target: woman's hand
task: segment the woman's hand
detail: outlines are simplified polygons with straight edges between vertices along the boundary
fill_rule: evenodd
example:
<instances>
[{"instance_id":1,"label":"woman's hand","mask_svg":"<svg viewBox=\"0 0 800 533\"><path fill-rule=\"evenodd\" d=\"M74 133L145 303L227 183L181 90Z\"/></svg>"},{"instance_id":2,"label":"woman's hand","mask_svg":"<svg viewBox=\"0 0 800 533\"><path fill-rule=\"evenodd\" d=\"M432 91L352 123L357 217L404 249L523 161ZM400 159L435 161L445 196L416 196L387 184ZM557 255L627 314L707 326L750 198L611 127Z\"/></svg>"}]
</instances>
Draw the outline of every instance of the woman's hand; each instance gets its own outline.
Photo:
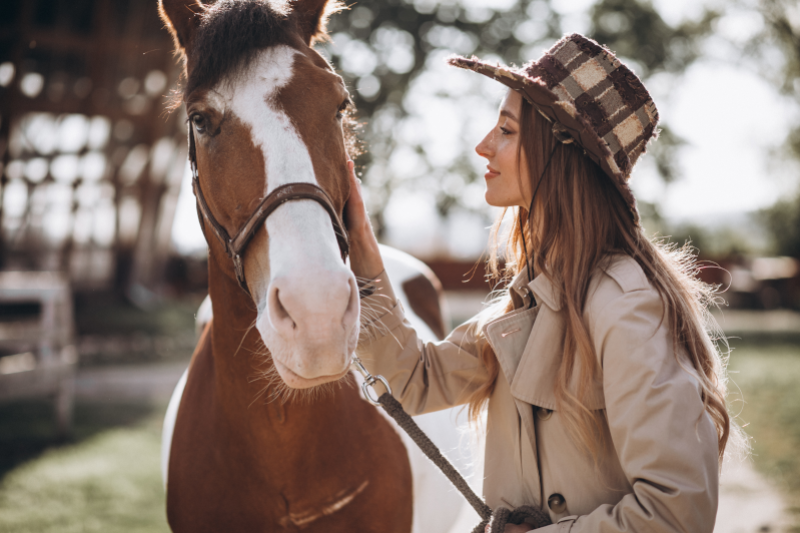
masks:
<instances>
[{"instance_id":1,"label":"woman's hand","mask_svg":"<svg viewBox=\"0 0 800 533\"><path fill-rule=\"evenodd\" d=\"M532 530L529 525L523 524L522 525L506 524L504 531L504 533L527 533ZM490 524L485 527L485 533L489 533Z\"/></svg>"},{"instance_id":2,"label":"woman's hand","mask_svg":"<svg viewBox=\"0 0 800 533\"><path fill-rule=\"evenodd\" d=\"M507 524L504 533L527 533L532 530L530 525L523 524L521 525Z\"/></svg>"},{"instance_id":3,"label":"woman's hand","mask_svg":"<svg viewBox=\"0 0 800 533\"><path fill-rule=\"evenodd\" d=\"M348 160L347 165L349 172L351 190L344 214L345 224L348 229L350 240L350 262L351 268L357 278L367 279L371 280L377 277L384 269L377 242L366 211L361 193L361 184L355 174L353 160Z\"/></svg>"}]
</instances>

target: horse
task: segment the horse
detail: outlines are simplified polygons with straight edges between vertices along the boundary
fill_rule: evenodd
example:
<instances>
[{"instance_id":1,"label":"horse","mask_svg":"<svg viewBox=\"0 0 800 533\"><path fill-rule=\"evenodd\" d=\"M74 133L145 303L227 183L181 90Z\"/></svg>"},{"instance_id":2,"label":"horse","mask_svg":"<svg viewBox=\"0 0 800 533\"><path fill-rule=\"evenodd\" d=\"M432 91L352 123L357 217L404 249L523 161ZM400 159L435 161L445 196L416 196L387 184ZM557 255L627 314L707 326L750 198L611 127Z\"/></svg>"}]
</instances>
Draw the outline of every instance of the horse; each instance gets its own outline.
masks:
<instances>
[{"instance_id":1,"label":"horse","mask_svg":"<svg viewBox=\"0 0 800 533\"><path fill-rule=\"evenodd\" d=\"M344 260L349 247L341 217L349 194L348 151L342 117L351 102L341 78L312 45L326 36L326 18L343 7L334 0L296 0L281 5L262 0L221 0L208 7L195 0L159 0L159 12L185 65L182 97L189 121L189 151L199 218L209 246L209 294L212 317L204 327L188 369L174 393L164 422L164 459L168 523L174 532L248 531L371 532L446 531L463 507L458 497L375 407L362 398L349 368L360 331L359 286ZM395 251L383 250L402 302L440 336L445 332L435 282L424 266ZM434 428L454 427L453 417L447 414L425 425Z\"/></svg>"}]
</instances>

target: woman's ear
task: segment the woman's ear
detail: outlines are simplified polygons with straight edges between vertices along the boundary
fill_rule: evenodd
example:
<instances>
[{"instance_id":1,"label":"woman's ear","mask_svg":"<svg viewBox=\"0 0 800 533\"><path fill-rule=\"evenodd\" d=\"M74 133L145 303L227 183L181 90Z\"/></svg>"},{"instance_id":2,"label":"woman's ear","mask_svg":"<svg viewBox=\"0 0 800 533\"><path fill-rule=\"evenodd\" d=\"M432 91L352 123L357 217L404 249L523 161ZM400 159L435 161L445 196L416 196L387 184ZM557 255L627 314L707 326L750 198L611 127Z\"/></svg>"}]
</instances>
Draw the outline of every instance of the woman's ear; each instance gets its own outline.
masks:
<instances>
[{"instance_id":1,"label":"woman's ear","mask_svg":"<svg viewBox=\"0 0 800 533\"><path fill-rule=\"evenodd\" d=\"M185 57L193 43L194 37L201 21L201 15L204 11L204 7L199 0L159 0L159 14L173 38L176 51Z\"/></svg>"},{"instance_id":2,"label":"woman's ear","mask_svg":"<svg viewBox=\"0 0 800 533\"><path fill-rule=\"evenodd\" d=\"M296 22L305 42L310 46L316 42L328 39L327 28L327 23L330 16L343 10L347 9L346 5L339 0L292 0L290 4L293 10L292 15Z\"/></svg>"}]
</instances>

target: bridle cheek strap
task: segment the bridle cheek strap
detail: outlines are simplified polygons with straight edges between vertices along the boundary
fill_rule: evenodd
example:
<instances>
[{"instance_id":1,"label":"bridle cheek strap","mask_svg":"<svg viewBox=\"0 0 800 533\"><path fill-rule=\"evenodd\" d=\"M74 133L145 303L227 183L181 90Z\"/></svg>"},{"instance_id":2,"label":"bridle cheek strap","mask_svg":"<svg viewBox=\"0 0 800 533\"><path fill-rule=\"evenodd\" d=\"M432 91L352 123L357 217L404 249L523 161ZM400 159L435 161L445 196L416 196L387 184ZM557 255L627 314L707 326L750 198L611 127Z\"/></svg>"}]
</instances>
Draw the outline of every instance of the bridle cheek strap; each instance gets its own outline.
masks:
<instances>
[{"instance_id":1,"label":"bridle cheek strap","mask_svg":"<svg viewBox=\"0 0 800 533\"><path fill-rule=\"evenodd\" d=\"M275 210L286 202L300 200L314 200L323 207L331 219L343 261L349 255L349 242L343 223L328 194L320 187L314 184L299 182L286 184L276 188L260 202L258 206L232 238L227 231L214 217L204 197L199 181L193 131L190 123L189 128L189 155L192 172L192 185L197 204L198 216L202 227L206 220L223 245L226 253L232 260L237 280L242 288L250 294L245 278L243 255L247 246L260 226Z\"/></svg>"}]
</instances>

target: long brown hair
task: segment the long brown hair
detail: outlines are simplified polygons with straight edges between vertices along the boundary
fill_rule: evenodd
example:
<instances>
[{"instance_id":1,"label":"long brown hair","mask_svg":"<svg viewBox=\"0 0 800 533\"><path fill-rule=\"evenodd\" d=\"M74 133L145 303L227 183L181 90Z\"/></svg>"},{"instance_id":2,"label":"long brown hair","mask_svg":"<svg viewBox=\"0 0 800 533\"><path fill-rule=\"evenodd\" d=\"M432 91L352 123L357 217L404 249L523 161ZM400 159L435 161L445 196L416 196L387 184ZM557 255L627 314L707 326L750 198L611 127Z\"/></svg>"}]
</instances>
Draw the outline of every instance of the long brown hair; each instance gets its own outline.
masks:
<instances>
[{"instance_id":1,"label":"long brown hair","mask_svg":"<svg viewBox=\"0 0 800 533\"><path fill-rule=\"evenodd\" d=\"M588 395L600 372L594 347L583 313L592 274L605 264L613 254L625 254L635 259L664 301L666 313L662 318L671 327L675 357L686 356L701 384L703 402L717 429L720 461L732 431L736 432L726 408L725 361L715 341L723 340L708 310L715 301L715 288L699 281L696 254L688 245L680 248L667 243L648 239L634 221L629 208L609 177L574 144L562 144L552 135L551 126L532 105L523 100L520 123L520 158L525 160L529 175L520 179L531 179L531 190L538 189L531 215L526 209L515 208L510 226L504 235L499 235L504 212L493 227L493 241L488 262L488 271L497 280L508 280L526 267L525 249L531 254L528 258L537 274L547 276L560 291L566 324L563 355L555 385L557 408L578 441L596 458L604 444L601 415L587 408ZM469 415L475 420L493 392L499 369L498 361L488 342L484 342L481 357L491 378L471 396L469 404ZM512 310L510 298L506 295L494 303L495 314ZM576 364L580 369L573 389L568 388ZM501 268L500 242L504 245L505 266Z\"/></svg>"}]
</instances>

